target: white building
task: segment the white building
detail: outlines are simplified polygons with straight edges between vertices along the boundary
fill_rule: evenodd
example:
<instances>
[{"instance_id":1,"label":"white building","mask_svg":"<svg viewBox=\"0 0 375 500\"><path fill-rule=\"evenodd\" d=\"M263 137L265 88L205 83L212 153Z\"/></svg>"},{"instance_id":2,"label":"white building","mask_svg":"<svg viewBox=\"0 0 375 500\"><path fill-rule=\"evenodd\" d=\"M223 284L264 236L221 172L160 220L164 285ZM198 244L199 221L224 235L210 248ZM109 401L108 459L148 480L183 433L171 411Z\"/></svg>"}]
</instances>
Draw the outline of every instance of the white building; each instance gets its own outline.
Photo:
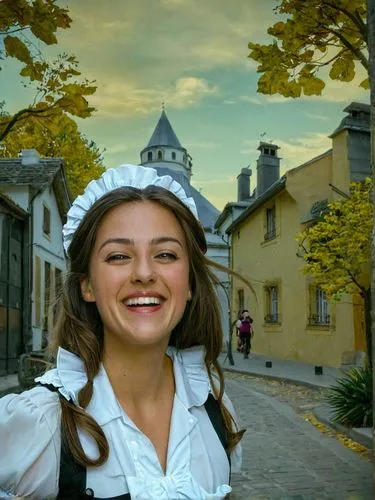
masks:
<instances>
[{"instance_id":1,"label":"white building","mask_svg":"<svg viewBox=\"0 0 375 500\"><path fill-rule=\"evenodd\" d=\"M22 352L41 349L43 342L43 334L51 329L53 321L52 307L66 267L62 242L62 226L71 203L62 158L41 159L35 150L23 150L19 158L0 159L0 347L0 375L17 371L17 359Z\"/></svg>"}]
</instances>

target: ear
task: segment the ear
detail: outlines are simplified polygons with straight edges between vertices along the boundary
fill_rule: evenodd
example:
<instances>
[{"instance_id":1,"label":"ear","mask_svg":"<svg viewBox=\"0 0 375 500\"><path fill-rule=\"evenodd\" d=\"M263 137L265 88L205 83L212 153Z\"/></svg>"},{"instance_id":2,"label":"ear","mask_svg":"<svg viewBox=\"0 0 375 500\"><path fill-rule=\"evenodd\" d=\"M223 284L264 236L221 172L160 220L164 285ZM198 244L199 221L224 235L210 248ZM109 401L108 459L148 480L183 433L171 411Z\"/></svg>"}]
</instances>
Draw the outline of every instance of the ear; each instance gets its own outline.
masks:
<instances>
[{"instance_id":1,"label":"ear","mask_svg":"<svg viewBox=\"0 0 375 500\"><path fill-rule=\"evenodd\" d=\"M85 279L82 279L80 284L82 297L86 302L95 302L96 300L93 292L88 278L83 278Z\"/></svg>"}]
</instances>

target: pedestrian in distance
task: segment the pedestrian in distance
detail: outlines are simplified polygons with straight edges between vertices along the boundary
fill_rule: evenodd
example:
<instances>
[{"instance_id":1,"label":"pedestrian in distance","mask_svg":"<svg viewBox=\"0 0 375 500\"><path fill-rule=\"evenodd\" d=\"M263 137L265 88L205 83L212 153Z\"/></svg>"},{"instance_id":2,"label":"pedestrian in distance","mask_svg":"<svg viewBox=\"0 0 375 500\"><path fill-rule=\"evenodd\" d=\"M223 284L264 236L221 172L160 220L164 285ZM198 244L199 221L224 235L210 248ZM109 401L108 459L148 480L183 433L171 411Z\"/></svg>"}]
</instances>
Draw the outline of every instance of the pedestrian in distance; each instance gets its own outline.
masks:
<instances>
[{"instance_id":1,"label":"pedestrian in distance","mask_svg":"<svg viewBox=\"0 0 375 500\"><path fill-rule=\"evenodd\" d=\"M239 321L238 319L236 326L239 338L241 343L242 349L243 354L245 359L248 359L251 351L251 342L253 335L253 319L251 318L247 309L242 311Z\"/></svg>"},{"instance_id":2,"label":"pedestrian in distance","mask_svg":"<svg viewBox=\"0 0 375 500\"><path fill-rule=\"evenodd\" d=\"M0 400L0 499L23 497L30 499L76 499L80 498L148 500L155 499L224 499L230 492L230 473L241 468L241 432L237 425L234 409L224 390L223 374L218 362L223 337L218 302L214 287L216 279L205 253L207 249L204 231L198 219L194 200L188 197L181 186L169 176L159 176L155 170L140 166L124 165L116 169L109 169L97 180L91 182L70 208L63 231L63 241L70 265L58 306L57 321L50 344L57 366L37 379L37 386L21 394L10 394Z\"/></svg>"}]
</instances>

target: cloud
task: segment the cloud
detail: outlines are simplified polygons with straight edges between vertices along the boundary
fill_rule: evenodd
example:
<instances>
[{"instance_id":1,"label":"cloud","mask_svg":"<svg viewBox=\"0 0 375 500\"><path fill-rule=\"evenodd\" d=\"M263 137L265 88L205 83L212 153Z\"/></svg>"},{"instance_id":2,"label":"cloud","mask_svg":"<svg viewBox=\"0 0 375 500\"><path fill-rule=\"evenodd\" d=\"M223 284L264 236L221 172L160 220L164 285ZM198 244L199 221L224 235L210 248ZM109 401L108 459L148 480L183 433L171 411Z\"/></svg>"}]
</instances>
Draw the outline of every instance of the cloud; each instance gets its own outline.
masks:
<instances>
[{"instance_id":1,"label":"cloud","mask_svg":"<svg viewBox=\"0 0 375 500\"><path fill-rule=\"evenodd\" d=\"M98 116L104 117L125 117L145 114L149 114L160 109L161 103L168 97L167 104L169 108L176 108L180 109L192 106L205 97L216 94L218 90L216 86L210 85L206 80L196 77L179 78L170 88L141 87L135 82L109 79L107 84L99 85L97 92L90 98L90 104L94 105L98 110Z\"/></svg>"},{"instance_id":2,"label":"cloud","mask_svg":"<svg viewBox=\"0 0 375 500\"><path fill-rule=\"evenodd\" d=\"M278 137L273 140L273 143L279 146L278 156L281 157L281 175L287 170L298 166L306 162L323 153L331 147L331 140L328 136L329 132L325 133L321 132L315 133L307 133L299 137L284 139ZM259 140L245 140L243 144L242 154L258 156L257 148L259 144Z\"/></svg>"},{"instance_id":3,"label":"cloud","mask_svg":"<svg viewBox=\"0 0 375 500\"><path fill-rule=\"evenodd\" d=\"M261 105L263 104L260 98L259 97L255 97L243 95L239 97L239 99L240 101L247 102L251 104L257 105Z\"/></svg>"},{"instance_id":4,"label":"cloud","mask_svg":"<svg viewBox=\"0 0 375 500\"><path fill-rule=\"evenodd\" d=\"M305 111L304 115L309 118L316 120L327 121L331 118L325 115L322 115L306 112Z\"/></svg>"}]
</instances>

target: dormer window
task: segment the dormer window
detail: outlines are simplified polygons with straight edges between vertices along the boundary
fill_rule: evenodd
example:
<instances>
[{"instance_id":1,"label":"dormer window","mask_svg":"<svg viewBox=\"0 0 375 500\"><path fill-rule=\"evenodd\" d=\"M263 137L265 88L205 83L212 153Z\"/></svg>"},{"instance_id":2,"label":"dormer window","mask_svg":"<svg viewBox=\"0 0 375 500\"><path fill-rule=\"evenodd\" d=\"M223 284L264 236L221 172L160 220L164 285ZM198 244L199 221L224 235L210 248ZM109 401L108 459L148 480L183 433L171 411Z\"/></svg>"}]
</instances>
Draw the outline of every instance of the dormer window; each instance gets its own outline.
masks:
<instances>
[{"instance_id":1,"label":"dormer window","mask_svg":"<svg viewBox=\"0 0 375 500\"><path fill-rule=\"evenodd\" d=\"M161 160L162 158L162 151L160 150L158 150L157 156L158 160Z\"/></svg>"},{"instance_id":2,"label":"dormer window","mask_svg":"<svg viewBox=\"0 0 375 500\"><path fill-rule=\"evenodd\" d=\"M152 161L152 153L153 152L149 151L147 157L148 161Z\"/></svg>"},{"instance_id":3,"label":"dormer window","mask_svg":"<svg viewBox=\"0 0 375 500\"><path fill-rule=\"evenodd\" d=\"M172 160L175 160L176 158L176 153L174 152L172 152Z\"/></svg>"}]
</instances>

